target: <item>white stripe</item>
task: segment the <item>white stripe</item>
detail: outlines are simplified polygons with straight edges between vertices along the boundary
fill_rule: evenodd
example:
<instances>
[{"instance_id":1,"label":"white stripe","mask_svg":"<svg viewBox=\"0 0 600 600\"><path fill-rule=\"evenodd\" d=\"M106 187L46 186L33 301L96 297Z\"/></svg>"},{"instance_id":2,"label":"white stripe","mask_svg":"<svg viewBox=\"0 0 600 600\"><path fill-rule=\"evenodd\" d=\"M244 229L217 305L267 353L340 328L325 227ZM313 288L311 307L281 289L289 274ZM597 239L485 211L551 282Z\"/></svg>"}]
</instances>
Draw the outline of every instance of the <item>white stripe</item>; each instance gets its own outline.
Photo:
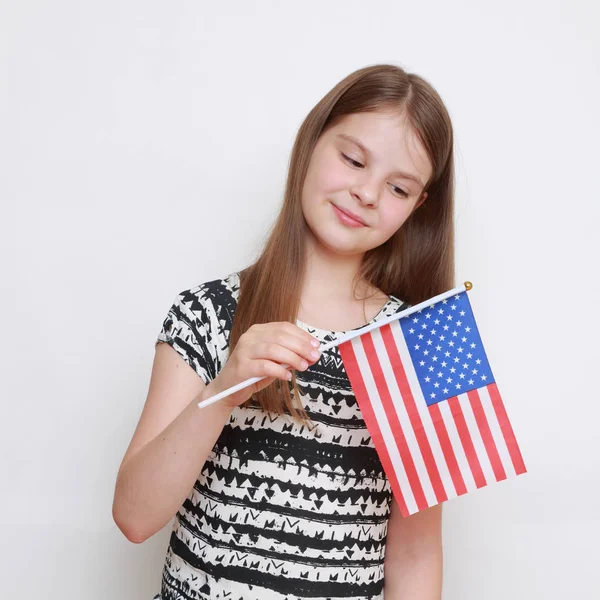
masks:
<instances>
[{"instance_id":1,"label":"white stripe","mask_svg":"<svg viewBox=\"0 0 600 600\"><path fill-rule=\"evenodd\" d=\"M401 458L400 454L383 408L361 340L362 337L352 339L352 346L354 350L359 368L376 418L394 470L397 478L400 489L409 513L412 514L418 510Z\"/></svg>"},{"instance_id":2,"label":"white stripe","mask_svg":"<svg viewBox=\"0 0 600 600\"><path fill-rule=\"evenodd\" d=\"M445 490L448 498L455 497L457 494L439 439L417 377L399 321L391 324L391 330L393 334L407 378L410 387L426 434Z\"/></svg>"},{"instance_id":3,"label":"white stripe","mask_svg":"<svg viewBox=\"0 0 600 600\"><path fill-rule=\"evenodd\" d=\"M482 471L487 484L489 484L496 481L495 475L479 428L471 405L467 394L463 393L458 396L459 403L460 403L468 430Z\"/></svg>"},{"instance_id":4,"label":"white stripe","mask_svg":"<svg viewBox=\"0 0 600 600\"><path fill-rule=\"evenodd\" d=\"M506 442L498 421L487 386L479 389L479 393L484 411L497 449L503 466L508 477L516 474L513 463L510 456Z\"/></svg>"},{"instance_id":5,"label":"white stripe","mask_svg":"<svg viewBox=\"0 0 600 600\"><path fill-rule=\"evenodd\" d=\"M450 440L451 445L453 450L467 491L471 491L477 489L474 478L467 460L466 455L459 436L454 419L451 413L449 405L447 401L438 402L439 409Z\"/></svg>"},{"instance_id":6,"label":"white stripe","mask_svg":"<svg viewBox=\"0 0 600 600\"><path fill-rule=\"evenodd\" d=\"M390 394L392 402L403 432L421 484L428 506L432 506L438 503L432 485L420 448L403 399L395 377L387 350L381 333L381 329L377 329L371 333L375 347Z\"/></svg>"}]
</instances>

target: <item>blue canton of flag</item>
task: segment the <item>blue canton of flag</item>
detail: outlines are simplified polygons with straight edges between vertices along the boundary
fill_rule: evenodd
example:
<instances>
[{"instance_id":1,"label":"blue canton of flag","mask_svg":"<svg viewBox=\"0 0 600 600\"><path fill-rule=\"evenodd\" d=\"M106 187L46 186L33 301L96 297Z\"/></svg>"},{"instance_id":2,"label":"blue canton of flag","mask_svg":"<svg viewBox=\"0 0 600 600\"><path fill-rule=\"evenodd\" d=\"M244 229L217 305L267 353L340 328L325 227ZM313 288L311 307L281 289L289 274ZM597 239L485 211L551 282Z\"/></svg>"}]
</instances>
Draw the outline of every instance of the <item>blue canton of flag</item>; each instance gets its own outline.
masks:
<instances>
[{"instance_id":1,"label":"blue canton of flag","mask_svg":"<svg viewBox=\"0 0 600 600\"><path fill-rule=\"evenodd\" d=\"M480 387L493 383L494 379L477 327L467 292L465 291L421 310L406 318L399 320L424 398L428 406Z\"/></svg>"}]
</instances>

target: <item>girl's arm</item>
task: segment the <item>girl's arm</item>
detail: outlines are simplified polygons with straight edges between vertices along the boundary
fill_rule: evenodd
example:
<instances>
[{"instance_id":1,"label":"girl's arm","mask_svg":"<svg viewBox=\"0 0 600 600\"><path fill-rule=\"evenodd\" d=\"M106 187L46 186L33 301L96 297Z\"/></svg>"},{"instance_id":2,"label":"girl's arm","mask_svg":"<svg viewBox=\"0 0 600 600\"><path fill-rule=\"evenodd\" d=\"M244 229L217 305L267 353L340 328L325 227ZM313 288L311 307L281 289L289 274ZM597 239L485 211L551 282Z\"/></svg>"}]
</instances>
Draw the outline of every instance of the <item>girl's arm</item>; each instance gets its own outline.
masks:
<instances>
[{"instance_id":1,"label":"girl's arm","mask_svg":"<svg viewBox=\"0 0 600 600\"><path fill-rule=\"evenodd\" d=\"M200 410L196 404L214 393L211 384L207 387L189 365L166 343L157 344L147 399L137 427L118 472L113 503L113 519L127 538L134 543L143 542L161 529L177 512L192 488L207 458L233 409L221 401Z\"/></svg>"},{"instance_id":2,"label":"girl's arm","mask_svg":"<svg viewBox=\"0 0 600 600\"><path fill-rule=\"evenodd\" d=\"M443 556L442 547L442 528L441 524L442 508L441 504L428 508L406 518L402 517L397 502L393 500L388 525L384 571L384 600L441 600Z\"/></svg>"}]
</instances>

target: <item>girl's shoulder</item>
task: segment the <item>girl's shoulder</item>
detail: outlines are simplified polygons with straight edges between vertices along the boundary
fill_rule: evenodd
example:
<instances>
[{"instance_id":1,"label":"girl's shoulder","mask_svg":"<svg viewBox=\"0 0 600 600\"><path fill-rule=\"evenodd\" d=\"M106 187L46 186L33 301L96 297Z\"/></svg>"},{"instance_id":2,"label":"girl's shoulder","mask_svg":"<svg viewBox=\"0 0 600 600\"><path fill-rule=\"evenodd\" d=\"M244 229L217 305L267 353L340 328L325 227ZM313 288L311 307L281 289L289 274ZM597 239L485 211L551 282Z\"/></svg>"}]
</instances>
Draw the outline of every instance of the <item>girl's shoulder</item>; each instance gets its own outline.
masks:
<instances>
[{"instance_id":1,"label":"girl's shoulder","mask_svg":"<svg viewBox=\"0 0 600 600\"><path fill-rule=\"evenodd\" d=\"M192 287L181 291L178 295L179 300L191 313L206 312L207 310L218 314L224 311L227 313L233 313L239 296L240 282L240 274L238 270L222 277L204 281Z\"/></svg>"}]
</instances>

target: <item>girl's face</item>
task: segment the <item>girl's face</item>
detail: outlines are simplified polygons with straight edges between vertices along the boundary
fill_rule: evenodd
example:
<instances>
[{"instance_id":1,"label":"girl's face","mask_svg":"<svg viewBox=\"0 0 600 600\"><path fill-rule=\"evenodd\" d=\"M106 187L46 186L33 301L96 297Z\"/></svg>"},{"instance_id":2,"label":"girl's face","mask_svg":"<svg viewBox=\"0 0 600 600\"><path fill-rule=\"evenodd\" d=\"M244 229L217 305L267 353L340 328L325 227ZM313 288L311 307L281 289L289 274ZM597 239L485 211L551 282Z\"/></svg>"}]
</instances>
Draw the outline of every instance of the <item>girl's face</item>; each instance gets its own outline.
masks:
<instances>
[{"instance_id":1,"label":"girl's face","mask_svg":"<svg viewBox=\"0 0 600 600\"><path fill-rule=\"evenodd\" d=\"M321 135L312 153L302 193L302 207L305 219L317 243L338 254L361 254L384 243L397 231L426 196L422 191L432 172L432 166L421 143L403 117L390 113L376 112L346 115L337 124Z\"/></svg>"}]
</instances>

